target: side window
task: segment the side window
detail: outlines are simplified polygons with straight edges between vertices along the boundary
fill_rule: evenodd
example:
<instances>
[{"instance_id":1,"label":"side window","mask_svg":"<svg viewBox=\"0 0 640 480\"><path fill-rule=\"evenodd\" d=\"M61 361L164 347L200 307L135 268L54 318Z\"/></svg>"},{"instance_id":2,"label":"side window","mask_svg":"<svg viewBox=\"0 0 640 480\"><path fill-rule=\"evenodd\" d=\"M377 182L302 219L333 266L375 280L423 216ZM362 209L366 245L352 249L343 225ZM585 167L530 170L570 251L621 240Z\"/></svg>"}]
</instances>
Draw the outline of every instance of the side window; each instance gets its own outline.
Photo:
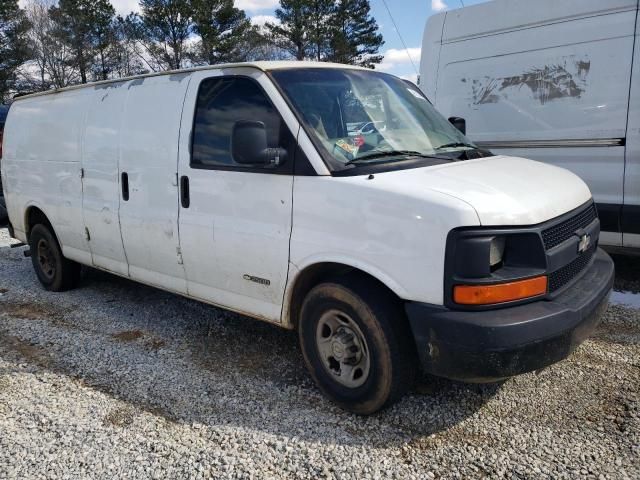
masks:
<instances>
[{"instance_id":1,"label":"side window","mask_svg":"<svg viewBox=\"0 0 640 480\"><path fill-rule=\"evenodd\" d=\"M196 104L192 145L191 166L195 168L228 167L241 169L256 168L235 163L230 151L232 130L235 122L243 120L261 121L265 124L269 148L282 147L290 151L293 138L284 124L280 115L260 86L254 80L243 77L223 77L206 79L201 83L198 94Z\"/></svg>"}]
</instances>

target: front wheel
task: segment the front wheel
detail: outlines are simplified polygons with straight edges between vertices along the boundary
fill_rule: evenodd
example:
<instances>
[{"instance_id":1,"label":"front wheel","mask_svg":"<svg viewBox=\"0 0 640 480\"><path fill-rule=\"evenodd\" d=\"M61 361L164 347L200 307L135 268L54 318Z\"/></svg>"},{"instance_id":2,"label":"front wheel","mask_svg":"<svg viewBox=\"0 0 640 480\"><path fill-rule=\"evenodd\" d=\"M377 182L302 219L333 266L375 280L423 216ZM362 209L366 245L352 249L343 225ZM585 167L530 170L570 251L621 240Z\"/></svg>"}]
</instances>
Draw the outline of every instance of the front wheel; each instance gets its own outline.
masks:
<instances>
[{"instance_id":1,"label":"front wheel","mask_svg":"<svg viewBox=\"0 0 640 480\"><path fill-rule=\"evenodd\" d=\"M80 280L81 266L77 263L67 259L63 256L62 251L58 242L51 230L46 226L42 224L37 224L32 229L29 237L29 241L32 263L37 276L44 288L48 290L57 292L64 291L74 288Z\"/></svg>"},{"instance_id":2,"label":"front wheel","mask_svg":"<svg viewBox=\"0 0 640 480\"><path fill-rule=\"evenodd\" d=\"M341 407L357 414L368 415L388 406L400 399L409 388L415 377L417 360L407 323L398 301L388 292L374 282L362 277L347 277L336 281L320 284L312 289L303 302L299 330L300 342L307 367L321 391Z\"/></svg>"}]
</instances>

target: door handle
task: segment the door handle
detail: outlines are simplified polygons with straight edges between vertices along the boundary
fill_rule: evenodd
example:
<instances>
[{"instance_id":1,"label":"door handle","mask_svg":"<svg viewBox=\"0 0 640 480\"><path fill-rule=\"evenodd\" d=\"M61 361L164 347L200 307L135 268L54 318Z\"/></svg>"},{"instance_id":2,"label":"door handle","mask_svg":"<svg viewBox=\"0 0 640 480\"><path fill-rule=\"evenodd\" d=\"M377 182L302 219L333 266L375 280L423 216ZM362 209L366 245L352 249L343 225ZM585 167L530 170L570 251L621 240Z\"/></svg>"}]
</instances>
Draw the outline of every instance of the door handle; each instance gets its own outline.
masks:
<instances>
[{"instance_id":1,"label":"door handle","mask_svg":"<svg viewBox=\"0 0 640 480\"><path fill-rule=\"evenodd\" d=\"M186 176L182 176L180 180L180 194L181 204L183 208L189 208L190 204L189 182L189 178Z\"/></svg>"},{"instance_id":2,"label":"door handle","mask_svg":"<svg viewBox=\"0 0 640 480\"><path fill-rule=\"evenodd\" d=\"M129 188L128 175L126 172L122 172L121 177L121 179L122 197L124 201L128 201L129 199Z\"/></svg>"}]
</instances>

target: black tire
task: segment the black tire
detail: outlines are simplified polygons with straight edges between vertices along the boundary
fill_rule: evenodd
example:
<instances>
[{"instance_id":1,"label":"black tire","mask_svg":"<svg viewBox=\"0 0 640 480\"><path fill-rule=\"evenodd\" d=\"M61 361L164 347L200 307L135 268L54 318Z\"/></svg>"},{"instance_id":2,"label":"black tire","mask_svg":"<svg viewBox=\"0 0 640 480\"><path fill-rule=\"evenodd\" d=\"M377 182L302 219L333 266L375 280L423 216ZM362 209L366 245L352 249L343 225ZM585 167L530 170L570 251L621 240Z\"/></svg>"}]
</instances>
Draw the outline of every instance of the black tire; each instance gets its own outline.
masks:
<instances>
[{"instance_id":1,"label":"black tire","mask_svg":"<svg viewBox=\"0 0 640 480\"><path fill-rule=\"evenodd\" d=\"M0 226L6 225L8 222L8 213L7 211L4 197L2 196L0 191Z\"/></svg>"},{"instance_id":2,"label":"black tire","mask_svg":"<svg viewBox=\"0 0 640 480\"><path fill-rule=\"evenodd\" d=\"M389 406L400 399L415 381L418 362L410 330L400 302L391 294L374 281L362 276L349 276L316 286L307 295L302 305L299 328L299 338L306 365L319 388L329 398L344 409L360 415L369 415ZM333 358L336 341L338 354L343 355L343 351L360 351L360 358L351 357L345 371L352 373L342 379L344 364ZM352 342L347 342L348 348L343 347L344 330L339 341L340 325L347 327L353 323L357 324L347 331L346 337L363 335L365 346L354 346ZM339 316L337 329L330 325L334 315ZM363 351L368 352L369 360L363 364ZM362 371L357 378L357 368ZM331 347L327 347L327 342L331 342Z\"/></svg>"},{"instance_id":3,"label":"black tire","mask_svg":"<svg viewBox=\"0 0 640 480\"><path fill-rule=\"evenodd\" d=\"M61 292L75 288L78 284L80 279L81 268L80 264L67 259L63 255L59 244L50 227L42 224L37 224L31 230L29 238L29 243L32 262L35 272L39 280L46 290L57 292Z\"/></svg>"}]
</instances>

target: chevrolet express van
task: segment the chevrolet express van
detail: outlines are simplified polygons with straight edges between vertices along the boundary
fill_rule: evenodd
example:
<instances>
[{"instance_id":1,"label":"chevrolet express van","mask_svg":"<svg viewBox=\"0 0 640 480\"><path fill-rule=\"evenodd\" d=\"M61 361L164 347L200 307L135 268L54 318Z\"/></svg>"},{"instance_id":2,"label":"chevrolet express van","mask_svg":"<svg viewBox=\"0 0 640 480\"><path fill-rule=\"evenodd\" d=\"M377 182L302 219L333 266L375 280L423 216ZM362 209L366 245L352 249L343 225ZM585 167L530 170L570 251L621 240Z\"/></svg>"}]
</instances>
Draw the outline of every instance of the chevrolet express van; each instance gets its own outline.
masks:
<instances>
[{"instance_id":1,"label":"chevrolet express van","mask_svg":"<svg viewBox=\"0 0 640 480\"><path fill-rule=\"evenodd\" d=\"M360 414L370 414L401 398L420 369L441 377L485 383L537 369L565 358L598 324L613 282L613 263L598 247L600 224L590 191L582 180L567 170L525 159L494 155L477 147L440 115L417 88L394 76L351 66L289 62L224 65L92 84L18 98L8 114L2 162L2 174L13 237L28 243L36 275L47 290L62 291L78 285L81 263L298 331L305 362L320 389L342 407ZM377 127L354 135L352 126L371 122Z\"/></svg>"},{"instance_id":2,"label":"chevrolet express van","mask_svg":"<svg viewBox=\"0 0 640 480\"><path fill-rule=\"evenodd\" d=\"M446 12L430 17L426 24L422 49L420 87L440 112L449 117L463 117L466 121L469 137L478 145L500 154L530 158L566 168L580 176L590 188L596 201L602 228L601 243L609 249L640 254L640 21L638 0L591 0L569 1L547 0L494 0L490 2Z\"/></svg>"}]
</instances>

